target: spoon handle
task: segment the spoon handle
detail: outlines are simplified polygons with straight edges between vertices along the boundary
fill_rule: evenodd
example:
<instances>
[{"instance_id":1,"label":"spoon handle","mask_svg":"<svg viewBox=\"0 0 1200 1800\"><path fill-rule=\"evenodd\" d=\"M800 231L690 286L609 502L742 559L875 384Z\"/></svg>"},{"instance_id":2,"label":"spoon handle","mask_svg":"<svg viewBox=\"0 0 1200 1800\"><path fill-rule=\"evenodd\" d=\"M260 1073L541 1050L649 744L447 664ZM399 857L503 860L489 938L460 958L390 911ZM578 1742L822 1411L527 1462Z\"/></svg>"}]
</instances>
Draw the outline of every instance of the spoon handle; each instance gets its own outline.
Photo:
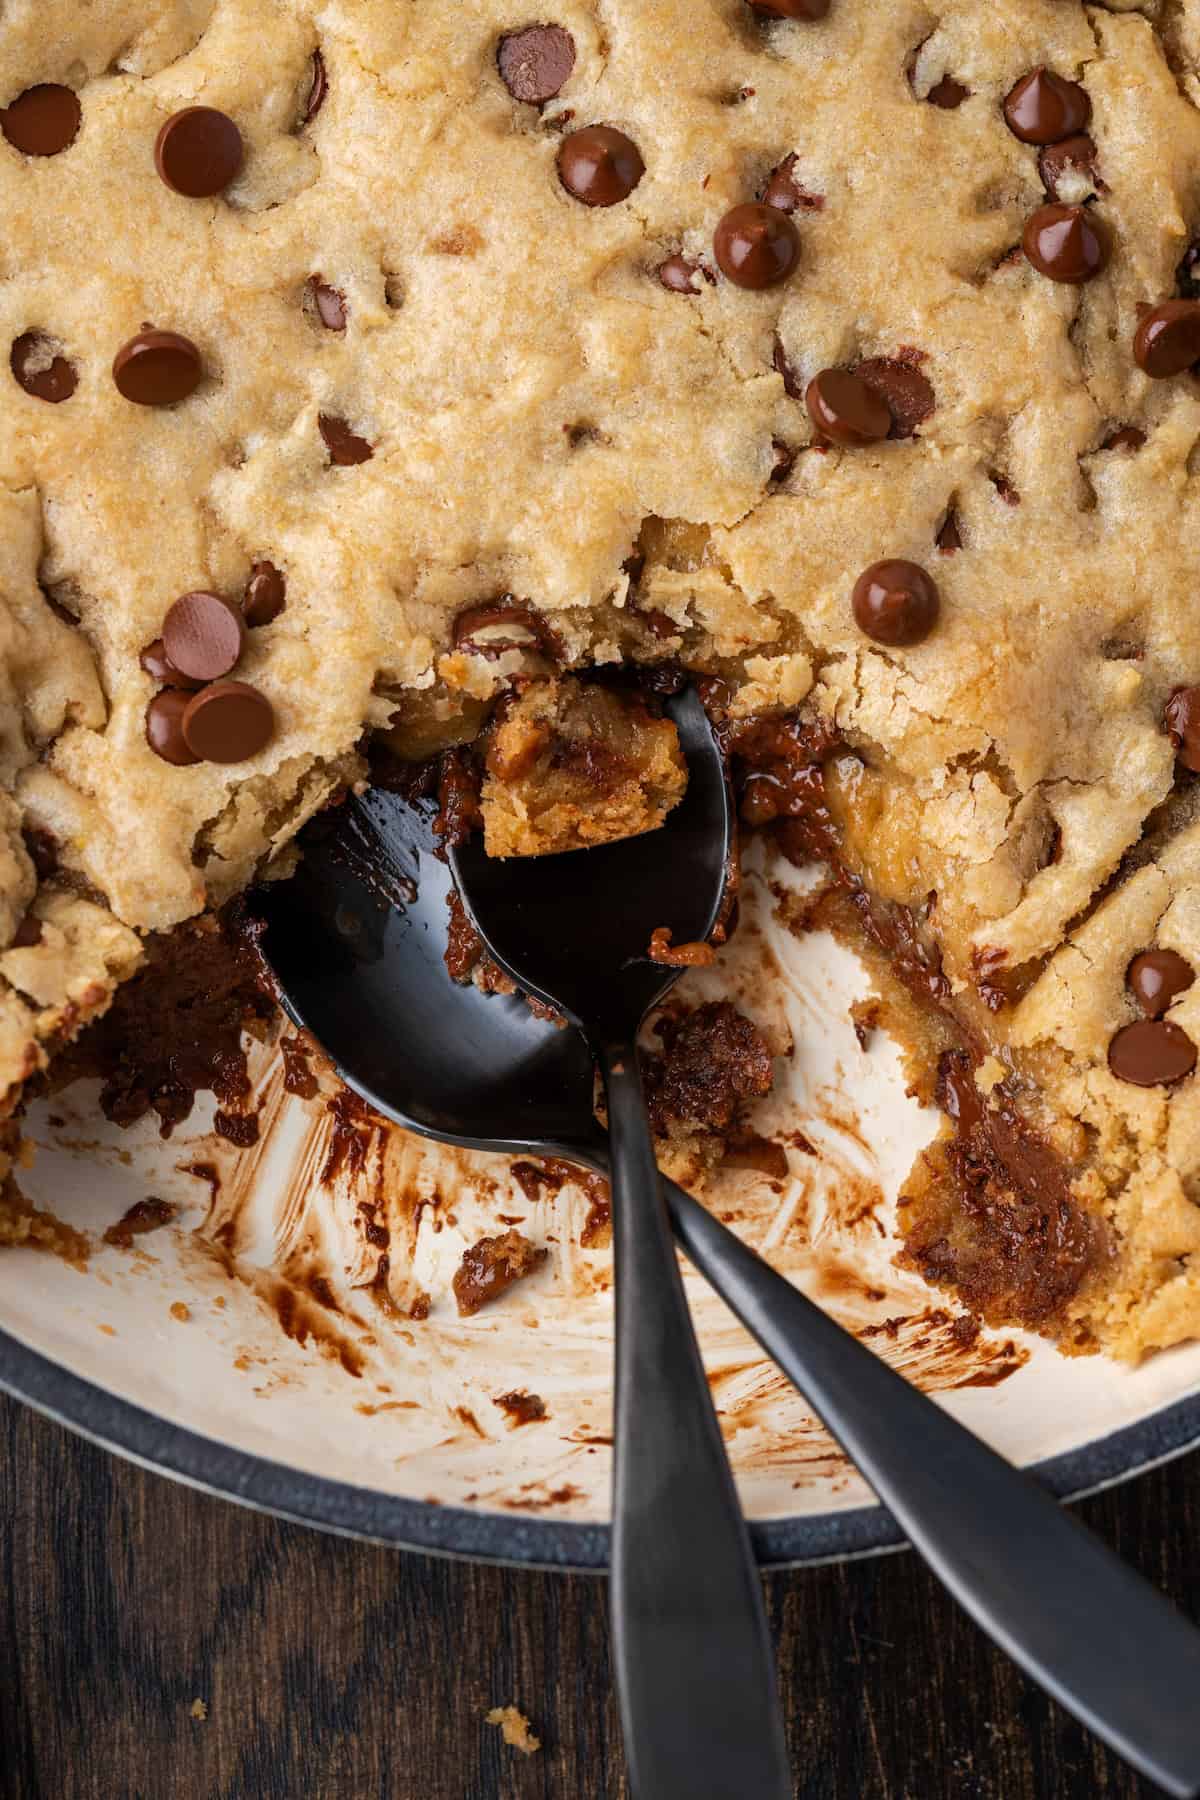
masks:
<instances>
[{"instance_id":1,"label":"spoon handle","mask_svg":"<svg viewBox=\"0 0 1200 1800\"><path fill-rule=\"evenodd\" d=\"M1036 1481L1015 1469L818 1308L680 1188L663 1178L667 1204L682 1249L808 1401L902 1527L917 1550L977 1623L1059 1702L1142 1773L1185 1800L1200 1792L1200 1632L1156 1590L1065 1511Z\"/></svg>"},{"instance_id":2,"label":"spoon handle","mask_svg":"<svg viewBox=\"0 0 1200 1800\"><path fill-rule=\"evenodd\" d=\"M663 1201L635 1049L630 1045L600 1052L609 1110L616 1302L615 1450L610 1604L614 1663L633 1800L789 1800L793 1792L759 1579L693 1330Z\"/></svg>"}]
</instances>

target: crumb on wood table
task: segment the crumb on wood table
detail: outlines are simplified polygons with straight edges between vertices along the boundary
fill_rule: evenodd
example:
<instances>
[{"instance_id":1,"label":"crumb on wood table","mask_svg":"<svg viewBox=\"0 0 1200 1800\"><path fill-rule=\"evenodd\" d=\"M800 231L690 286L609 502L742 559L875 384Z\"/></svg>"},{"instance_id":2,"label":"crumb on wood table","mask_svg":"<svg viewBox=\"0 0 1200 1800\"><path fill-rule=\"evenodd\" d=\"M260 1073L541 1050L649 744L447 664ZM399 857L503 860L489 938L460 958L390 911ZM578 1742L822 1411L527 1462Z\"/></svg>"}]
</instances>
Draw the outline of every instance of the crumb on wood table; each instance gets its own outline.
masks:
<instances>
[{"instance_id":1,"label":"crumb on wood table","mask_svg":"<svg viewBox=\"0 0 1200 1800\"><path fill-rule=\"evenodd\" d=\"M191 1702L190 1715L194 1720L203 1721L208 1718L209 1710L208 1704L204 1699L197 1697Z\"/></svg>"},{"instance_id":2,"label":"crumb on wood table","mask_svg":"<svg viewBox=\"0 0 1200 1800\"><path fill-rule=\"evenodd\" d=\"M499 1727L505 1743L527 1756L531 1756L541 1748L541 1740L531 1729L529 1720L512 1704L501 1707L492 1707L486 1715L488 1723Z\"/></svg>"}]
</instances>

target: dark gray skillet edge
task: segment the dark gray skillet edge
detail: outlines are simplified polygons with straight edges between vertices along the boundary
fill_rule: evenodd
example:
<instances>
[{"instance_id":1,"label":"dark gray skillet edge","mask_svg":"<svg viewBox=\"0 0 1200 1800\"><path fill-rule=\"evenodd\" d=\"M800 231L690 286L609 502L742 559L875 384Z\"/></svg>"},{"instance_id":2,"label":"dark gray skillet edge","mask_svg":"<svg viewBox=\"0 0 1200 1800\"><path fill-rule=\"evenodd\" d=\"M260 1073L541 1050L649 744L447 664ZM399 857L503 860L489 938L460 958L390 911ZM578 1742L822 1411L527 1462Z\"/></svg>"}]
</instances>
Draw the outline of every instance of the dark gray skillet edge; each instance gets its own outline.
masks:
<instances>
[{"instance_id":1,"label":"dark gray skillet edge","mask_svg":"<svg viewBox=\"0 0 1200 1800\"><path fill-rule=\"evenodd\" d=\"M197 1489L282 1518L357 1539L452 1558L562 1571L603 1573L608 1566L609 1527L570 1523L517 1513L482 1511L407 1499L310 1474L175 1425L65 1369L0 1328L0 1388L47 1417L128 1460ZM1173 1402L1134 1424L1034 1466L1031 1471L1061 1500L1075 1500L1129 1479L1200 1446L1200 1393ZM861 1558L907 1547L893 1518L875 1504L844 1512L752 1522L750 1531L758 1561L765 1568L811 1565Z\"/></svg>"}]
</instances>

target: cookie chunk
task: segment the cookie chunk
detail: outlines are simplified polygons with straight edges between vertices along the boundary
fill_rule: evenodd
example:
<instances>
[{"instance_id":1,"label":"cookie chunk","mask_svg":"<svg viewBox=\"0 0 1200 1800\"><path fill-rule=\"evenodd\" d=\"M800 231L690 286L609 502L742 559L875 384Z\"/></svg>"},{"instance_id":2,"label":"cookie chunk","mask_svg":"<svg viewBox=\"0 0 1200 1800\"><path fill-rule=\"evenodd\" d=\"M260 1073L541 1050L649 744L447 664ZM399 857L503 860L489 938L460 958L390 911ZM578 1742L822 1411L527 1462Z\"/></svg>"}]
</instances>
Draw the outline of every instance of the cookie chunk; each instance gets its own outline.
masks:
<instances>
[{"instance_id":1,"label":"cookie chunk","mask_svg":"<svg viewBox=\"0 0 1200 1800\"><path fill-rule=\"evenodd\" d=\"M487 854L498 857L540 855L585 848L658 829L686 791L687 770L673 722L653 714L643 699L595 684L585 684L569 679L533 684L504 707L489 736L481 804Z\"/></svg>"}]
</instances>

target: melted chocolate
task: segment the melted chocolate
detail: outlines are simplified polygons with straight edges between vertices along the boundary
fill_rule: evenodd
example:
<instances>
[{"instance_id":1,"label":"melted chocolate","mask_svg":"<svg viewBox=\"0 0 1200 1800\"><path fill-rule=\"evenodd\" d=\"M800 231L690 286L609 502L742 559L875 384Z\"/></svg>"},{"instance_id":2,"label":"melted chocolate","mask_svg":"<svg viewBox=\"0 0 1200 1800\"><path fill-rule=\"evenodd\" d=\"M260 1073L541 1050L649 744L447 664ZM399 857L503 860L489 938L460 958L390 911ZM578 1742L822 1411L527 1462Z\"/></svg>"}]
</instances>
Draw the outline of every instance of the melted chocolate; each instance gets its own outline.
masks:
<instances>
[{"instance_id":1,"label":"melted chocolate","mask_svg":"<svg viewBox=\"0 0 1200 1800\"><path fill-rule=\"evenodd\" d=\"M1037 1327L1058 1318L1107 1249L1101 1226L1083 1211L1070 1192L1067 1167L1023 1119L1002 1087L986 1100L976 1086L971 1058L965 1051L944 1053L939 1066L938 1100L954 1127L954 1140L941 1148L954 1183L959 1211L958 1219L921 1219L909 1233L906 1253L928 1281L953 1286L974 1310L989 1318L1014 1316Z\"/></svg>"},{"instance_id":2,"label":"melted chocolate","mask_svg":"<svg viewBox=\"0 0 1200 1800\"><path fill-rule=\"evenodd\" d=\"M197 1091L212 1091L231 1119L251 1089L242 1037L244 1026L273 1020L276 1010L257 948L255 927L237 904L218 916L205 916L147 941L147 962L134 978L119 989L107 1014L89 1026L56 1063L55 1078L63 1083L97 1074L104 1080L99 1102L107 1118L122 1126L131 1126L152 1110L158 1114L163 1138L191 1114ZM240 1118L231 1130L245 1134L248 1122Z\"/></svg>"}]
</instances>

